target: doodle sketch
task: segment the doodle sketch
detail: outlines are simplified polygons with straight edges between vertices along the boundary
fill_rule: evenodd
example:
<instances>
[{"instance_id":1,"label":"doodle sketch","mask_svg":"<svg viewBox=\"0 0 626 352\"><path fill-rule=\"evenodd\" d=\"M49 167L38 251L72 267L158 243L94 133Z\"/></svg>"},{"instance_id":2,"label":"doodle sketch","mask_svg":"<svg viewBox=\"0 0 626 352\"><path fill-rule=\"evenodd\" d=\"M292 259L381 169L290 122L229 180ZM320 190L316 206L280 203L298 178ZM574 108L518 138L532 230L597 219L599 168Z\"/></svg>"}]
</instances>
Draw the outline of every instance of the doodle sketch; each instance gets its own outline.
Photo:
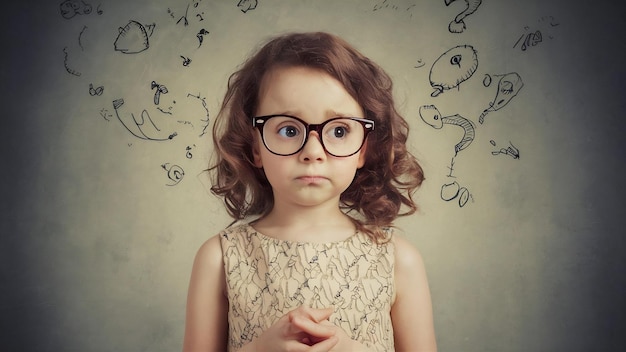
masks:
<instances>
[{"instance_id":1,"label":"doodle sketch","mask_svg":"<svg viewBox=\"0 0 626 352\"><path fill-rule=\"evenodd\" d=\"M509 142L510 146L506 148L500 148L500 149L496 151L492 151L492 155L506 155L511 157L514 159L519 159L520 157L520 152L518 148L514 146L511 142ZM494 140L490 140L490 144L495 147L496 146L496 142Z\"/></svg>"},{"instance_id":2,"label":"doodle sketch","mask_svg":"<svg viewBox=\"0 0 626 352\"><path fill-rule=\"evenodd\" d=\"M450 33L462 33L466 29L466 25L464 19L474 13L482 3L482 0L464 0L466 7L463 11L456 16L449 24L448 28ZM457 0L444 0L446 6L448 6Z\"/></svg>"},{"instance_id":3,"label":"doodle sketch","mask_svg":"<svg viewBox=\"0 0 626 352\"><path fill-rule=\"evenodd\" d=\"M115 50L127 54L134 54L142 52L149 48L149 37L153 34L156 24L152 24L145 26L137 21L131 20L123 27L119 27L118 35L114 43Z\"/></svg>"},{"instance_id":4,"label":"doodle sketch","mask_svg":"<svg viewBox=\"0 0 626 352\"><path fill-rule=\"evenodd\" d=\"M458 198L458 203L459 207L464 207L467 203L472 197L468 189L459 185L457 181L452 181L454 182L444 184L441 188L441 192L440 195L442 200L447 201L451 201Z\"/></svg>"},{"instance_id":5,"label":"doodle sketch","mask_svg":"<svg viewBox=\"0 0 626 352\"><path fill-rule=\"evenodd\" d=\"M71 68L68 63L68 57L69 55L67 51L67 47L65 47L63 48L64 58L64 66L67 72L73 75L78 77L81 76L81 72Z\"/></svg>"},{"instance_id":6,"label":"doodle sketch","mask_svg":"<svg viewBox=\"0 0 626 352\"><path fill-rule=\"evenodd\" d=\"M457 114L449 116L442 117L438 109L433 105L424 105L419 108L419 114L422 120L427 124L436 129L441 129L444 124L448 124L458 126L463 129L464 134L460 142L456 144L454 149L455 153L455 157L462 150L468 147L473 141L475 137L475 126L473 122Z\"/></svg>"},{"instance_id":7,"label":"doodle sketch","mask_svg":"<svg viewBox=\"0 0 626 352\"><path fill-rule=\"evenodd\" d=\"M59 6L60 12L62 17L66 19L70 19L77 15L87 15L91 14L93 10L93 6L83 0L79 1L75 0L64 0ZM104 12L100 9L100 5L98 5L97 12L98 15L100 15Z\"/></svg>"},{"instance_id":8,"label":"doodle sketch","mask_svg":"<svg viewBox=\"0 0 626 352\"><path fill-rule=\"evenodd\" d=\"M247 13L248 11L256 9L258 2L257 0L240 0L237 5L237 6L243 13Z\"/></svg>"},{"instance_id":9,"label":"doodle sketch","mask_svg":"<svg viewBox=\"0 0 626 352\"><path fill-rule=\"evenodd\" d=\"M172 165L168 163L166 163L161 165L162 168L167 172L167 176L170 182L172 183L168 183L167 186L173 186L177 185L183 180L185 173L183 169L178 165Z\"/></svg>"},{"instance_id":10,"label":"doodle sketch","mask_svg":"<svg viewBox=\"0 0 626 352\"><path fill-rule=\"evenodd\" d=\"M147 110L143 110L140 116L140 120L136 119L134 114L131 113L130 116L127 116L120 114L120 110L124 104L124 99L118 99L113 101L113 106L118 119L126 129L134 136L140 139L155 141L165 141L173 139L177 135L176 131L166 136L164 136L160 129L159 129L151 118Z\"/></svg>"},{"instance_id":11,"label":"doodle sketch","mask_svg":"<svg viewBox=\"0 0 626 352\"><path fill-rule=\"evenodd\" d=\"M536 46L544 41L544 35L540 29L528 32L530 29L529 25L524 27L526 32L521 35L516 42L512 48L516 48L520 44L519 46L522 51L526 51L528 48ZM548 22L548 31L554 27L558 27L560 23L552 16L542 16L538 21L541 26L546 22ZM552 39L552 37L549 33L546 37L549 39Z\"/></svg>"},{"instance_id":12,"label":"doodle sketch","mask_svg":"<svg viewBox=\"0 0 626 352\"><path fill-rule=\"evenodd\" d=\"M460 45L450 49L440 56L433 64L431 68L429 77L431 86L435 89L430 95L435 98L445 91L459 86L463 82L470 78L474 73L478 66L478 61L477 52L471 45Z\"/></svg>"},{"instance_id":13,"label":"doodle sketch","mask_svg":"<svg viewBox=\"0 0 626 352\"><path fill-rule=\"evenodd\" d=\"M503 75L495 75L496 77L500 77L498 84L498 89L495 97L493 101L489 103L489 107L482 112L478 120L480 124L484 124L485 116L491 112L496 111L507 105L519 92L522 88L524 84L519 74L515 72L511 72ZM486 88L490 85L492 80L490 75L486 75L483 84Z\"/></svg>"}]
</instances>

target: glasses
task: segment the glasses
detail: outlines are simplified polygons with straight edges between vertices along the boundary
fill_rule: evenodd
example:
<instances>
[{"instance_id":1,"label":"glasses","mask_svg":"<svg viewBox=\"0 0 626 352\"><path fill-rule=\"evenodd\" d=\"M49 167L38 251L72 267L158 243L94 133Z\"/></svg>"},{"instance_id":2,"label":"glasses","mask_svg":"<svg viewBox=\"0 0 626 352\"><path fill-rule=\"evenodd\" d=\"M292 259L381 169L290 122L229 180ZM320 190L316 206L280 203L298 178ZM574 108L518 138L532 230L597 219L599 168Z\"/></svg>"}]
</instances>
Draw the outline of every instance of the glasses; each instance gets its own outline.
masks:
<instances>
[{"instance_id":1,"label":"glasses","mask_svg":"<svg viewBox=\"0 0 626 352\"><path fill-rule=\"evenodd\" d=\"M302 150L308 139L311 131L317 132L322 146L326 153L336 157L346 157L356 154L362 147L368 134L374 129L374 121L367 119L352 117L338 117L330 119L320 124L309 124L297 117L286 115L266 115L252 118L252 125L259 129L264 145L271 153L282 156L287 156L295 154Z\"/></svg>"}]
</instances>

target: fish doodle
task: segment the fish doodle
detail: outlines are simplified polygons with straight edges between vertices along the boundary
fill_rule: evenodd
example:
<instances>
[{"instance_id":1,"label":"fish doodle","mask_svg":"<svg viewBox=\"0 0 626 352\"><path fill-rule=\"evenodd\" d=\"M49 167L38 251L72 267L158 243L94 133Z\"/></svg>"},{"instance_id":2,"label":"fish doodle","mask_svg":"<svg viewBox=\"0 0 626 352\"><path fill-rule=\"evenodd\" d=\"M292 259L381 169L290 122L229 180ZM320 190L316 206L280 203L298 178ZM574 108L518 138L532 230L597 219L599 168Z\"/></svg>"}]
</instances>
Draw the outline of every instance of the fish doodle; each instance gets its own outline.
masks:
<instances>
[{"instance_id":1,"label":"fish doodle","mask_svg":"<svg viewBox=\"0 0 626 352\"><path fill-rule=\"evenodd\" d=\"M458 87L460 83L464 82L472 76L478 67L478 59L476 50L471 45L460 45L450 49L440 56L433 64L431 68L429 77L431 86L435 89L431 94L432 97L436 97L446 90Z\"/></svg>"}]
</instances>

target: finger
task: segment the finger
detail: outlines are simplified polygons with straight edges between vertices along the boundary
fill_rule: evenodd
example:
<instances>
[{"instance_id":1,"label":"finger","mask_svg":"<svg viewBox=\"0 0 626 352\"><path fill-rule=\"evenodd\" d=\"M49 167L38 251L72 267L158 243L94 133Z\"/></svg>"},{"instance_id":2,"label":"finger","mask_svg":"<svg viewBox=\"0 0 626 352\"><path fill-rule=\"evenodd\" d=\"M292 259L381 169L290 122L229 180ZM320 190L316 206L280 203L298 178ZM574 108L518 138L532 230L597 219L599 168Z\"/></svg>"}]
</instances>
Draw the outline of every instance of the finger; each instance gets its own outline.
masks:
<instances>
[{"instance_id":1,"label":"finger","mask_svg":"<svg viewBox=\"0 0 626 352\"><path fill-rule=\"evenodd\" d=\"M306 317L300 316L295 316L291 321L291 325L290 329L292 333L296 333L303 332L310 335L320 338L327 338L335 335L334 326L330 325L323 325L312 320Z\"/></svg>"},{"instance_id":2,"label":"finger","mask_svg":"<svg viewBox=\"0 0 626 352\"><path fill-rule=\"evenodd\" d=\"M336 346L339 341L338 337L333 336L314 345L307 351L312 352L327 352L329 351Z\"/></svg>"},{"instance_id":3,"label":"finger","mask_svg":"<svg viewBox=\"0 0 626 352\"><path fill-rule=\"evenodd\" d=\"M319 323L320 322L328 319L333 312L334 314L334 308L330 307L322 309L316 309L310 308L311 310L310 314L312 318L312 320Z\"/></svg>"},{"instance_id":4,"label":"finger","mask_svg":"<svg viewBox=\"0 0 626 352\"><path fill-rule=\"evenodd\" d=\"M331 307L322 309L317 309L304 306L301 306L296 309L290 312L290 320L297 316L303 315L314 321L319 323L320 321L327 320L334 311L334 308Z\"/></svg>"}]
</instances>

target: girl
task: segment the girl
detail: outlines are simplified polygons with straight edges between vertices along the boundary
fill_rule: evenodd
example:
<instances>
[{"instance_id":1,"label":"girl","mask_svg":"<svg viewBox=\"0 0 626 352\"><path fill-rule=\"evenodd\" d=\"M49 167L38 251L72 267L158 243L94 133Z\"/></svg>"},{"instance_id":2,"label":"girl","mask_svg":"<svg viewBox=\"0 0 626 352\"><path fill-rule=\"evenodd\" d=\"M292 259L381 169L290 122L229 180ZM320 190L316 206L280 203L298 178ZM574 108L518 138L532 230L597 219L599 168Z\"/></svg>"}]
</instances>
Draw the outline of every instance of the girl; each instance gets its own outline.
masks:
<instances>
[{"instance_id":1,"label":"girl","mask_svg":"<svg viewBox=\"0 0 626 352\"><path fill-rule=\"evenodd\" d=\"M392 82L383 70L340 38L326 33L296 33L277 37L264 46L230 77L227 91L213 130L216 159L213 166L213 193L223 198L229 214L241 224L232 225L202 245L196 256L189 285L184 351L436 351L430 293L420 253L406 239L393 234L392 223L397 216L417 211L411 195L423 181L422 169L406 148L408 125L395 109L392 94Z\"/></svg>"}]
</instances>

